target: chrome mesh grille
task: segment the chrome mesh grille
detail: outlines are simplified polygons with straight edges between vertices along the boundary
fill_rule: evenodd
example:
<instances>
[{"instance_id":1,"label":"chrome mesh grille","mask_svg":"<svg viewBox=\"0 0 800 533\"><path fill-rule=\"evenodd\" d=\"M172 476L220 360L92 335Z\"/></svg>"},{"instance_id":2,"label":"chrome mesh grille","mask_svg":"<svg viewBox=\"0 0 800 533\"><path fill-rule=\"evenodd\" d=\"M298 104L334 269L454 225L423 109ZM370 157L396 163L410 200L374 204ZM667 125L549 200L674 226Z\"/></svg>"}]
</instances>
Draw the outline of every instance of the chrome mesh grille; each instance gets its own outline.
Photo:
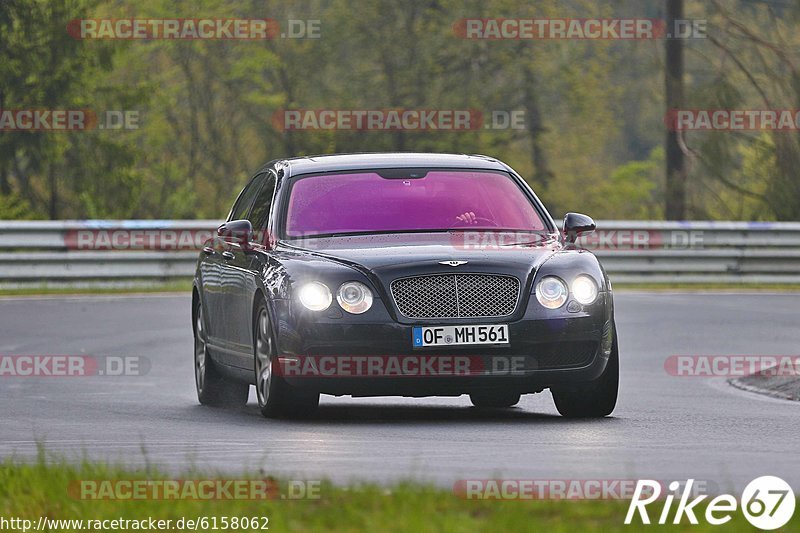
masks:
<instances>
[{"instance_id":1,"label":"chrome mesh grille","mask_svg":"<svg viewBox=\"0 0 800 533\"><path fill-rule=\"evenodd\" d=\"M519 280L511 276L488 274L435 274L394 280L390 286L392 295L398 308L403 315L410 318L457 318L480 317L501 317L509 315L514 311L519 294Z\"/></svg>"}]
</instances>

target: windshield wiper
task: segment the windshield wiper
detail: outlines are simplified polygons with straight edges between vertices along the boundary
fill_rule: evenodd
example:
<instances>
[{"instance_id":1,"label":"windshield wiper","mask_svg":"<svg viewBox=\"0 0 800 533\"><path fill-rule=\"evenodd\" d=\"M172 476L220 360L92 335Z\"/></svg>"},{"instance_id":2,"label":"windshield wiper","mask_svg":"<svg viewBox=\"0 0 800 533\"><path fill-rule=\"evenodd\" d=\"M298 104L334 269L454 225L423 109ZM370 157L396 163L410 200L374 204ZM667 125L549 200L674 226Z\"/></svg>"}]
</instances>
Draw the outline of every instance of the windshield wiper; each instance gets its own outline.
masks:
<instances>
[{"instance_id":1,"label":"windshield wiper","mask_svg":"<svg viewBox=\"0 0 800 533\"><path fill-rule=\"evenodd\" d=\"M554 234L533 234L537 235L537 239L528 241L520 241L512 243L505 244L500 244L501 247L528 246L530 245L541 244L550 241L555 240Z\"/></svg>"}]
</instances>

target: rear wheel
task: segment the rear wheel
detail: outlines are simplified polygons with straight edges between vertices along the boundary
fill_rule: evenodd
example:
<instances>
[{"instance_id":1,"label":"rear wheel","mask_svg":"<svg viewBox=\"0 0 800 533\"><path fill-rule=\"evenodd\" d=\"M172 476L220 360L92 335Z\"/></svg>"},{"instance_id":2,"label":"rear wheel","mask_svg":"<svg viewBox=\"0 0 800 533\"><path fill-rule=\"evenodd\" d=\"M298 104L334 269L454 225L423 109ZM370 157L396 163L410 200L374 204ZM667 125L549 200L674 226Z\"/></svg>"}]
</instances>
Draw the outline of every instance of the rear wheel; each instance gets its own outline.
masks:
<instances>
[{"instance_id":1,"label":"rear wheel","mask_svg":"<svg viewBox=\"0 0 800 533\"><path fill-rule=\"evenodd\" d=\"M476 392L471 394L470 395L470 400L475 407L484 408L505 408L514 406L520 401L520 394L516 393L502 392Z\"/></svg>"},{"instance_id":2,"label":"rear wheel","mask_svg":"<svg viewBox=\"0 0 800 533\"><path fill-rule=\"evenodd\" d=\"M270 418L305 416L314 412L318 406L319 400L319 394L300 390L287 384L275 371L278 363L275 356L275 348L269 316L266 305L262 302L257 309L254 322L254 332L255 372L256 390L259 408L263 416Z\"/></svg>"},{"instance_id":3,"label":"rear wheel","mask_svg":"<svg viewBox=\"0 0 800 533\"><path fill-rule=\"evenodd\" d=\"M558 389L550 389L557 409L562 416L578 418L595 418L604 417L612 413L617 401L619 377L619 357L616 330L614 327L612 334L613 338L611 353L606 368L600 377L589 383Z\"/></svg>"},{"instance_id":4,"label":"rear wheel","mask_svg":"<svg viewBox=\"0 0 800 533\"><path fill-rule=\"evenodd\" d=\"M202 405L231 407L246 405L249 392L249 384L232 380L221 374L210 357L206 343L203 309L202 305L198 303L195 310L194 345L194 355L195 377L198 400Z\"/></svg>"}]
</instances>

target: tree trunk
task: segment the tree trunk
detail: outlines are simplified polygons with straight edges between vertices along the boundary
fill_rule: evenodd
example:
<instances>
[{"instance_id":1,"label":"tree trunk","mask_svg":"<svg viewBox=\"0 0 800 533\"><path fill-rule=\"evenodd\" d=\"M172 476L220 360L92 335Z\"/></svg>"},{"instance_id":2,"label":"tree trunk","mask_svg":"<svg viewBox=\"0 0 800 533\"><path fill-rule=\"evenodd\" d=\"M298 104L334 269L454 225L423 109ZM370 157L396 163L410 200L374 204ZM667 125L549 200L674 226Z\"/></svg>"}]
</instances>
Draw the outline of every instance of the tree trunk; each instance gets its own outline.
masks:
<instances>
[{"instance_id":1,"label":"tree trunk","mask_svg":"<svg viewBox=\"0 0 800 533\"><path fill-rule=\"evenodd\" d=\"M553 175L549 165L545 151L542 145L541 137L545 130L537 95L537 85L534 73L526 68L524 75L524 106L527 129L531 142L531 158L535 173L534 178L538 186L545 190L551 182Z\"/></svg>"},{"instance_id":2,"label":"tree trunk","mask_svg":"<svg viewBox=\"0 0 800 533\"><path fill-rule=\"evenodd\" d=\"M686 191L687 177L684 154L679 144L678 136L680 132L675 128L668 128L666 135L666 185L665 212L667 220L684 220L686 216ZM665 89L666 111L682 109L684 105L683 82L683 43L680 37L666 37ZM666 32L671 32L675 31L675 21L683 18L683 0L667 0Z\"/></svg>"},{"instance_id":3,"label":"tree trunk","mask_svg":"<svg viewBox=\"0 0 800 533\"><path fill-rule=\"evenodd\" d=\"M9 195L11 191L8 176L8 170L7 165L4 163L0 165L0 194L5 195Z\"/></svg>"},{"instance_id":4,"label":"tree trunk","mask_svg":"<svg viewBox=\"0 0 800 533\"><path fill-rule=\"evenodd\" d=\"M55 166L51 163L48 167L48 179L50 191L49 206L49 215L51 220L58 220L58 196Z\"/></svg>"}]
</instances>

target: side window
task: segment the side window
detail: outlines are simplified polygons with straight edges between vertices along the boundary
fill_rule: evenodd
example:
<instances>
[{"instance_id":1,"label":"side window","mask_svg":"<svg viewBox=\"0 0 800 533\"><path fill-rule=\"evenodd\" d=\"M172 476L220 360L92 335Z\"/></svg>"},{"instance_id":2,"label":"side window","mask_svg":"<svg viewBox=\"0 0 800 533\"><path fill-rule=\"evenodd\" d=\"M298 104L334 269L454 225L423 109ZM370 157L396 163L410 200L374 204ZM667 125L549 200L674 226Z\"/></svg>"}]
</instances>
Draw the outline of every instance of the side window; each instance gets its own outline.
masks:
<instances>
[{"instance_id":1,"label":"side window","mask_svg":"<svg viewBox=\"0 0 800 533\"><path fill-rule=\"evenodd\" d=\"M263 180L263 174L253 178L240 194L235 203L228 217L228 221L235 220L240 220L246 218L254 198Z\"/></svg>"},{"instance_id":2,"label":"side window","mask_svg":"<svg viewBox=\"0 0 800 533\"><path fill-rule=\"evenodd\" d=\"M275 188L275 177L271 172L266 174L264 183L254 201L250 214L248 218L255 230L261 230L266 227L270 212Z\"/></svg>"}]
</instances>

